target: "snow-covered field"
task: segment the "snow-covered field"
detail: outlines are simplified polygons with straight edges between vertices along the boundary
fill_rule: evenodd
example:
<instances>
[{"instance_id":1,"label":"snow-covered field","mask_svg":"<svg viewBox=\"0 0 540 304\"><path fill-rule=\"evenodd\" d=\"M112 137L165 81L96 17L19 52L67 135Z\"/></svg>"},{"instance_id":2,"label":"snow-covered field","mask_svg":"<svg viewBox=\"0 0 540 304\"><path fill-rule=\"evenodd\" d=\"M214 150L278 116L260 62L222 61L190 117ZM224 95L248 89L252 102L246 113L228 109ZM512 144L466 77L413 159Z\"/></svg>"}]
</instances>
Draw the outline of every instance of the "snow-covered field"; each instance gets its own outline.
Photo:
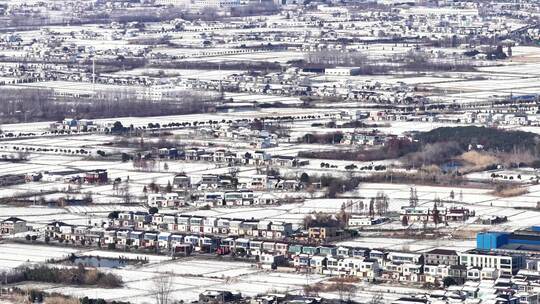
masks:
<instances>
[{"instance_id":1,"label":"snow-covered field","mask_svg":"<svg viewBox=\"0 0 540 304\"><path fill-rule=\"evenodd\" d=\"M2 244L0 242L0 271L5 270L12 269L20 266L26 264L42 263L52 259L62 259L67 257L72 253L78 253L77 249L61 247L43 246L36 245Z\"/></svg>"},{"instance_id":2,"label":"snow-covered field","mask_svg":"<svg viewBox=\"0 0 540 304\"><path fill-rule=\"evenodd\" d=\"M173 298L178 300L191 301L196 300L200 292L210 289L215 290L227 290L239 292L248 295L254 295L272 290L280 292L289 291L293 292L302 288L306 281L305 275L290 273L269 273L264 270L256 268L254 264L249 263L186 258L174 260L166 256L161 256L94 250L81 252L75 249L60 247L11 244L0 244L0 271L14 268L29 263L43 263L50 259L63 259L72 253L113 258L121 257L148 259L150 263L139 266L129 266L119 269L103 269L103 271L110 271L122 277L125 283L124 287L117 289L85 288L75 287L47 287L46 291L60 291L65 294L80 296L93 296L97 293L101 297L112 300L128 300L134 303L142 303L151 302L155 288L154 278L158 276L171 276L173 283ZM323 276L311 275L309 281L314 282L322 280Z\"/></svg>"},{"instance_id":3,"label":"snow-covered field","mask_svg":"<svg viewBox=\"0 0 540 304\"><path fill-rule=\"evenodd\" d=\"M93 295L97 293L103 298L110 300L128 300L133 303L153 303L156 289L155 284L156 277L165 276L172 278L172 288L171 299L182 300L187 302L197 300L200 293L206 290L225 290L242 293L243 295L252 296L270 291L283 292L298 292L306 282L305 276L299 274L269 273L247 264L233 262L199 261L190 260L179 261L162 265L128 269L116 269L111 272L121 276L126 284L123 288L113 289L106 289L61 287L62 293L69 294L80 297ZM322 276L312 275L309 281L313 283L321 280ZM54 287L45 291L57 291L61 288Z\"/></svg>"}]
</instances>

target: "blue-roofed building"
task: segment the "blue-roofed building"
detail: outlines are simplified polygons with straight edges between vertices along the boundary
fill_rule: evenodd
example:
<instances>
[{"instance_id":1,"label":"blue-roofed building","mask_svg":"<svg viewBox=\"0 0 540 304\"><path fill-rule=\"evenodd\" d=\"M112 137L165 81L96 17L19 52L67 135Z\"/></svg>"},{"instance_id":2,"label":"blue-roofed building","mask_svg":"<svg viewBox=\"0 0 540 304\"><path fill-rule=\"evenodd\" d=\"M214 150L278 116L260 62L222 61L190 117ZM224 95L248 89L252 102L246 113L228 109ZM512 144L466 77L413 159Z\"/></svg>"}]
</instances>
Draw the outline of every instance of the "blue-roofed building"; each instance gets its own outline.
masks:
<instances>
[{"instance_id":1,"label":"blue-roofed building","mask_svg":"<svg viewBox=\"0 0 540 304\"><path fill-rule=\"evenodd\" d=\"M508 239L509 233L501 232L482 232L477 234L477 249L488 250L496 249L508 243Z\"/></svg>"},{"instance_id":2,"label":"blue-roofed building","mask_svg":"<svg viewBox=\"0 0 540 304\"><path fill-rule=\"evenodd\" d=\"M535 252L536 251L540 251L540 226L533 226L527 229L519 230L511 233L507 232L482 232L477 234L477 249L486 250L502 249L506 250L527 251Z\"/></svg>"}]
</instances>

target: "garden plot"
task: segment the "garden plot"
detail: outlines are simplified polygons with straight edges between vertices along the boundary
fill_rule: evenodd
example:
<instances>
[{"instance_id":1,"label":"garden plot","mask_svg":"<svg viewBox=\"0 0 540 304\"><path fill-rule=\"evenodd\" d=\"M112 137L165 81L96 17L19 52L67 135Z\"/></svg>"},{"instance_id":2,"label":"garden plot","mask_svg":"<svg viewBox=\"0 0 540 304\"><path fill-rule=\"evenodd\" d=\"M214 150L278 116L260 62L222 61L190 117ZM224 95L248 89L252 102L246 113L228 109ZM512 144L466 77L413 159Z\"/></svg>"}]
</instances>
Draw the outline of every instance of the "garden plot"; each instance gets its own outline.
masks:
<instances>
[{"instance_id":1,"label":"garden plot","mask_svg":"<svg viewBox=\"0 0 540 304\"><path fill-rule=\"evenodd\" d=\"M529 78L522 78L499 80L495 79L475 80L469 80L460 82L444 83L440 83L432 84L432 86L441 89L455 90L455 88L459 88L460 91L467 92L486 92L492 95L499 93L500 94L507 94L511 93L518 94L522 92L537 92L540 88L537 77L533 77Z\"/></svg>"},{"instance_id":2,"label":"garden plot","mask_svg":"<svg viewBox=\"0 0 540 304\"><path fill-rule=\"evenodd\" d=\"M98 206L70 206L65 208L68 212L76 214L80 213L89 214L103 214L107 215L109 213L114 211L127 212L143 212L148 210L144 207L134 206L112 205L100 205Z\"/></svg>"},{"instance_id":3,"label":"garden plot","mask_svg":"<svg viewBox=\"0 0 540 304\"><path fill-rule=\"evenodd\" d=\"M213 278L236 277L256 272L256 270L251 263L239 262L208 260L196 258L185 258L187 259L174 260L176 261L171 260L165 263L155 264L145 268L140 271L149 272L155 272L170 273L176 275L186 275Z\"/></svg>"},{"instance_id":4,"label":"garden plot","mask_svg":"<svg viewBox=\"0 0 540 304\"><path fill-rule=\"evenodd\" d=\"M29 172L50 171L55 171L59 170L59 166L70 166L71 161L77 160L77 157L66 159L66 155L61 158L54 156L49 158L44 155L32 155L29 157L29 161L25 162L18 163L10 162L0 162L0 169L3 174L25 174Z\"/></svg>"},{"instance_id":5,"label":"garden plot","mask_svg":"<svg viewBox=\"0 0 540 304\"><path fill-rule=\"evenodd\" d=\"M4 205L0 205L0 218L16 217L20 217L24 219L29 217L42 216L53 216L57 215L66 214L67 212L66 210L59 208L50 208L37 206L19 207L10 206Z\"/></svg>"},{"instance_id":6,"label":"garden plot","mask_svg":"<svg viewBox=\"0 0 540 304\"><path fill-rule=\"evenodd\" d=\"M197 299L199 294L206 290L226 290L236 292L240 292L245 295L251 296L273 290L279 292L289 291L293 292L301 290L306 281L306 276L298 274L268 272L256 268L253 264L240 262L226 262L211 260L202 260L191 258L163 261L156 262L151 260L151 263L141 266L130 266L120 269L102 269L106 271L110 271L122 277L125 283L124 288L109 289L70 287L50 287L45 291L55 291L80 297L97 294L101 297L110 300L128 300L134 303L145 303L154 301L155 277L166 276L172 278L172 298L176 300L193 301ZM308 278L310 283L321 281L323 277L316 275L312 275ZM89 252L90 255L95 255L95 252Z\"/></svg>"},{"instance_id":7,"label":"garden plot","mask_svg":"<svg viewBox=\"0 0 540 304\"><path fill-rule=\"evenodd\" d=\"M30 197L29 199L38 199L39 193L47 191L65 191L68 185L59 182L57 183L41 183L34 182L28 183L21 184L0 188L0 197L8 198L11 197L23 196Z\"/></svg>"},{"instance_id":8,"label":"garden plot","mask_svg":"<svg viewBox=\"0 0 540 304\"><path fill-rule=\"evenodd\" d=\"M35 229L40 228L53 221L60 221L74 225L85 225L97 223L101 224L102 220L106 219L106 214L102 217L92 217L69 213L67 210L60 208L52 208L33 206L24 207L0 206L0 219L4 219L10 217L18 217L27 221L29 225Z\"/></svg>"},{"instance_id":9,"label":"garden plot","mask_svg":"<svg viewBox=\"0 0 540 304\"><path fill-rule=\"evenodd\" d=\"M540 62L534 62L532 63L510 64L477 68L483 72L488 72L491 74L495 73L500 74L506 74L513 75L516 77L529 77L533 76L540 75L538 72L540 67Z\"/></svg>"},{"instance_id":10,"label":"garden plot","mask_svg":"<svg viewBox=\"0 0 540 304\"><path fill-rule=\"evenodd\" d=\"M271 206L243 208L213 208L210 210L203 210L188 212L187 214L212 217L224 217L228 218L251 219L281 221L288 221L292 218L296 220L290 222L300 222L304 218L306 214L300 213L295 210L301 204L286 204L288 205L275 206ZM294 215L299 215L296 217L292 216Z\"/></svg>"},{"instance_id":11,"label":"garden plot","mask_svg":"<svg viewBox=\"0 0 540 304\"><path fill-rule=\"evenodd\" d=\"M47 260L54 259L62 259L67 257L73 253L77 253L79 251L73 248L32 245L14 244L0 244L0 270L5 269L12 269L25 264L40 263L46 262Z\"/></svg>"},{"instance_id":12,"label":"garden plot","mask_svg":"<svg viewBox=\"0 0 540 304\"><path fill-rule=\"evenodd\" d=\"M172 287L171 298L175 300L192 301L197 300L200 293L206 290L224 290L241 293L247 296L252 296L268 292L293 293L301 293L304 284L312 284L323 281L327 278L316 274L304 275L306 274L270 272L258 269L247 263L210 261L199 261L188 258L171 262L167 261L157 264L150 264L140 267L129 267L122 269L104 270L110 271L122 277L125 283L123 288L110 289L65 287L48 287L45 291L55 291L79 297L89 296L94 297L98 296L110 300L119 300L130 301L134 303L150 303L154 301L155 283L155 278L163 276L171 277ZM385 286L371 287L361 283L359 292L354 295L354 299L369 299L377 292L384 290ZM392 292L385 295L385 299L395 299L401 295L417 291L410 288L392 288ZM339 298L338 293L324 293L328 298Z\"/></svg>"}]
</instances>

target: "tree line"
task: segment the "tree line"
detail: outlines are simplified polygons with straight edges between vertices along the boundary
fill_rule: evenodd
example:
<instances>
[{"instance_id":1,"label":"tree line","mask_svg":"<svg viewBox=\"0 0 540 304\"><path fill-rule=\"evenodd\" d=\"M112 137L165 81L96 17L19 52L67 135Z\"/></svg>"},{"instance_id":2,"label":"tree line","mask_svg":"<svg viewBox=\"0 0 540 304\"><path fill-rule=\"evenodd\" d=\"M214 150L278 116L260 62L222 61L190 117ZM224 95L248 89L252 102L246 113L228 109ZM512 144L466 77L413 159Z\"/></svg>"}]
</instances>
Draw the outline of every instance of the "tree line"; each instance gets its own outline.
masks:
<instances>
[{"instance_id":1,"label":"tree line","mask_svg":"<svg viewBox=\"0 0 540 304\"><path fill-rule=\"evenodd\" d=\"M163 100L159 102L147 99L137 100L133 92L99 92L90 98L64 97L55 96L52 89L35 89L1 88L0 93L0 102L3 106L0 111L2 115L0 123L11 123L45 121L58 121L68 117L92 119L131 116L137 116L142 117L151 116L205 113L212 110L221 97L217 94L213 94L208 92L190 91L183 92L182 96L176 99Z\"/></svg>"}]
</instances>

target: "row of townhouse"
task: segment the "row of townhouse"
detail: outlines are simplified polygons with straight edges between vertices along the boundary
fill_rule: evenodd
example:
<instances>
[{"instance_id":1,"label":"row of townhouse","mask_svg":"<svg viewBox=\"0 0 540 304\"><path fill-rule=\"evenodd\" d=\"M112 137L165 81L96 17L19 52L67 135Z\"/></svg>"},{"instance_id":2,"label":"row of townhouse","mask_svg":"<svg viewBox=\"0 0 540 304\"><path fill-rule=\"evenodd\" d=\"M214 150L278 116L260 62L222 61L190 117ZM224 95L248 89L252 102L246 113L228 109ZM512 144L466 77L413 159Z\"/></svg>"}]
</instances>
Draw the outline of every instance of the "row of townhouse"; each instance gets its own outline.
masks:
<instances>
[{"instance_id":1,"label":"row of townhouse","mask_svg":"<svg viewBox=\"0 0 540 304\"><path fill-rule=\"evenodd\" d=\"M395 137L387 135L377 132L348 132L343 135L342 144L351 145L364 145L373 146L382 145L389 139Z\"/></svg>"},{"instance_id":2,"label":"row of townhouse","mask_svg":"<svg viewBox=\"0 0 540 304\"><path fill-rule=\"evenodd\" d=\"M87 170L81 170L75 169L73 170L65 170L51 171L33 172L27 173L24 177L26 181L31 182L36 182L40 181L49 182L60 181L68 183L77 183L100 184L104 184L109 182L108 171L105 169L98 169L86 171Z\"/></svg>"},{"instance_id":3,"label":"row of townhouse","mask_svg":"<svg viewBox=\"0 0 540 304\"><path fill-rule=\"evenodd\" d=\"M97 130L97 127L92 120L82 119L65 118L64 120L50 124L49 129L52 130L71 130L88 132Z\"/></svg>"},{"instance_id":4,"label":"row of townhouse","mask_svg":"<svg viewBox=\"0 0 540 304\"><path fill-rule=\"evenodd\" d=\"M187 161L199 161L212 162L233 165L245 164L248 165L271 165L293 167L303 166L310 163L306 160L301 160L293 156L275 155L271 155L265 152L266 151L257 150L253 152L233 152L223 149L211 151L195 147L184 150L184 159Z\"/></svg>"},{"instance_id":5,"label":"row of townhouse","mask_svg":"<svg viewBox=\"0 0 540 304\"><path fill-rule=\"evenodd\" d=\"M84 244L91 245L96 244L100 244L102 240L103 234L104 229L100 227L77 225L73 225L58 221L54 221L46 225L44 233L45 237L63 242L67 242Z\"/></svg>"},{"instance_id":6,"label":"row of townhouse","mask_svg":"<svg viewBox=\"0 0 540 304\"><path fill-rule=\"evenodd\" d=\"M437 284L442 284L445 278L450 278L455 282L460 284L466 281L494 280L502 276L512 275L518 273L520 269L525 269L525 260L538 263L538 258L527 258L523 255L489 251L474 250L458 253L454 250L436 249L423 253L400 252L360 249L356 248L319 246L319 247L291 245L288 250L296 254L293 258L293 264L297 267L310 267L322 273L327 272L345 274L351 274L352 268L342 269L345 257L351 257L361 260L356 264L352 263L350 267L358 267L365 270L360 276L373 278L378 277L384 280L393 281L416 282L423 282Z\"/></svg>"},{"instance_id":7,"label":"row of townhouse","mask_svg":"<svg viewBox=\"0 0 540 304\"><path fill-rule=\"evenodd\" d=\"M465 222L471 217L475 217L475 212L466 208L462 207L432 207L418 206L416 207L403 207L400 211L400 219L403 223L405 221L409 223L418 222L434 222L436 216L438 218L438 222Z\"/></svg>"},{"instance_id":8,"label":"row of townhouse","mask_svg":"<svg viewBox=\"0 0 540 304\"><path fill-rule=\"evenodd\" d=\"M181 207L187 205L186 201L185 196L175 192L169 192L167 193L151 193L147 195L147 205L150 207L164 208Z\"/></svg>"},{"instance_id":9,"label":"row of townhouse","mask_svg":"<svg viewBox=\"0 0 540 304\"><path fill-rule=\"evenodd\" d=\"M211 175L213 174L195 175L177 174L173 179L172 185L174 190L183 190L194 189L202 191L211 190L224 189L237 190L235 189L250 190L284 190L282 191L298 190L302 188L303 184L297 179L283 179L279 177L266 175L262 174L252 175L248 177L237 179L227 175ZM240 191L244 193L249 193L249 191ZM236 194L230 194L231 197Z\"/></svg>"},{"instance_id":10,"label":"row of townhouse","mask_svg":"<svg viewBox=\"0 0 540 304\"><path fill-rule=\"evenodd\" d=\"M380 266L388 256L392 261L403 260L397 257L398 253L389 253L363 248L291 244L286 242L263 240L245 237L221 237L197 234L173 233L165 231L141 231L123 228L101 228L69 225L61 222L54 222L47 225L46 235L58 240L77 242L90 245L97 244L111 248L121 248L126 247L138 249L144 249L176 255L188 255L195 251L200 252L224 254L232 253L257 257L260 263L269 265L274 264L291 265L298 268L309 267L322 273L356 275L360 277L372 279L379 276L381 272Z\"/></svg>"},{"instance_id":11,"label":"row of townhouse","mask_svg":"<svg viewBox=\"0 0 540 304\"><path fill-rule=\"evenodd\" d=\"M501 125L518 125L522 126L529 125L533 125L537 124L538 119L538 115L536 113L537 107L531 107L531 115L525 111L518 113L500 113L478 112L465 112L462 116L462 121L466 123L498 124ZM530 95L529 98L533 97L533 101L538 99L538 95ZM519 97L515 97L517 102ZM524 96L521 97L525 98Z\"/></svg>"},{"instance_id":12,"label":"row of townhouse","mask_svg":"<svg viewBox=\"0 0 540 304\"><path fill-rule=\"evenodd\" d=\"M198 134L209 137L218 138L226 138L250 143L250 146L256 149L265 149L278 146L280 140L279 136L264 130L253 130L249 125L244 127L225 125L226 126L213 127L197 130ZM246 158L245 161L249 162L250 158ZM261 153L263 151L257 150ZM285 140L282 137L281 140Z\"/></svg>"},{"instance_id":13,"label":"row of townhouse","mask_svg":"<svg viewBox=\"0 0 540 304\"><path fill-rule=\"evenodd\" d=\"M451 277L458 283L473 280L493 280L503 276L513 275L517 273L522 269L530 268L529 266L538 262L537 258L517 253L474 249L459 253L452 250L436 249L429 252L429 256L425 254L426 258L424 269L425 276L427 282L432 282L441 281L446 277Z\"/></svg>"},{"instance_id":14,"label":"row of townhouse","mask_svg":"<svg viewBox=\"0 0 540 304\"><path fill-rule=\"evenodd\" d=\"M255 193L250 190L238 190L240 191L205 192L196 194L197 199L193 204L200 206L204 206L208 205L213 206L238 206L261 205L277 204L280 200L276 195L269 193Z\"/></svg>"},{"instance_id":15,"label":"row of townhouse","mask_svg":"<svg viewBox=\"0 0 540 304\"><path fill-rule=\"evenodd\" d=\"M110 224L111 227L125 228L139 230L155 230L176 232L183 233L192 233L212 235L245 236L269 239L283 239L293 234L293 228L291 223L261 220L250 220L223 218L195 216L172 214L149 214L145 212L120 212L117 219L112 220Z\"/></svg>"},{"instance_id":16,"label":"row of townhouse","mask_svg":"<svg viewBox=\"0 0 540 304\"><path fill-rule=\"evenodd\" d=\"M195 189L200 190L223 189L231 189L235 188L236 180L232 176L226 175L218 175L206 174L193 176L189 176L185 174L177 174L173 179L172 187L177 190Z\"/></svg>"},{"instance_id":17,"label":"row of townhouse","mask_svg":"<svg viewBox=\"0 0 540 304\"><path fill-rule=\"evenodd\" d=\"M272 240L276 232L282 236L290 232L284 231L290 226L262 221L237 221L224 219L195 217L180 217L172 225L179 229L170 231L153 229L146 227L142 230L137 230L132 227L106 228L69 225L61 222L53 222L47 225L45 233L47 237L67 242L114 247L144 248L161 252L176 254L189 254L194 251L223 254L233 253L259 257L259 261L264 264L287 264L300 269L312 269L317 272L340 275L353 275L368 279L378 278L385 281L441 283L449 277L458 283L470 281L494 280L502 276L515 275L521 270L526 269L538 273L539 257L520 254L476 249L458 253L454 250L436 249L423 253L391 251L346 246L326 245L311 245ZM157 215L156 220L160 229L171 224L167 220L167 215ZM271 233L271 236L260 233L265 231Z\"/></svg>"},{"instance_id":18,"label":"row of townhouse","mask_svg":"<svg viewBox=\"0 0 540 304\"><path fill-rule=\"evenodd\" d=\"M191 205L202 206L241 206L274 204L279 202L279 198L273 194L267 193L255 193L249 190L241 190L239 191L217 191L207 192L205 191L198 193L192 195L196 197L195 201L190 202ZM186 193L181 194L177 192L171 192L169 193L156 193L148 194L147 199L147 203L149 207L168 208L187 206Z\"/></svg>"}]
</instances>

